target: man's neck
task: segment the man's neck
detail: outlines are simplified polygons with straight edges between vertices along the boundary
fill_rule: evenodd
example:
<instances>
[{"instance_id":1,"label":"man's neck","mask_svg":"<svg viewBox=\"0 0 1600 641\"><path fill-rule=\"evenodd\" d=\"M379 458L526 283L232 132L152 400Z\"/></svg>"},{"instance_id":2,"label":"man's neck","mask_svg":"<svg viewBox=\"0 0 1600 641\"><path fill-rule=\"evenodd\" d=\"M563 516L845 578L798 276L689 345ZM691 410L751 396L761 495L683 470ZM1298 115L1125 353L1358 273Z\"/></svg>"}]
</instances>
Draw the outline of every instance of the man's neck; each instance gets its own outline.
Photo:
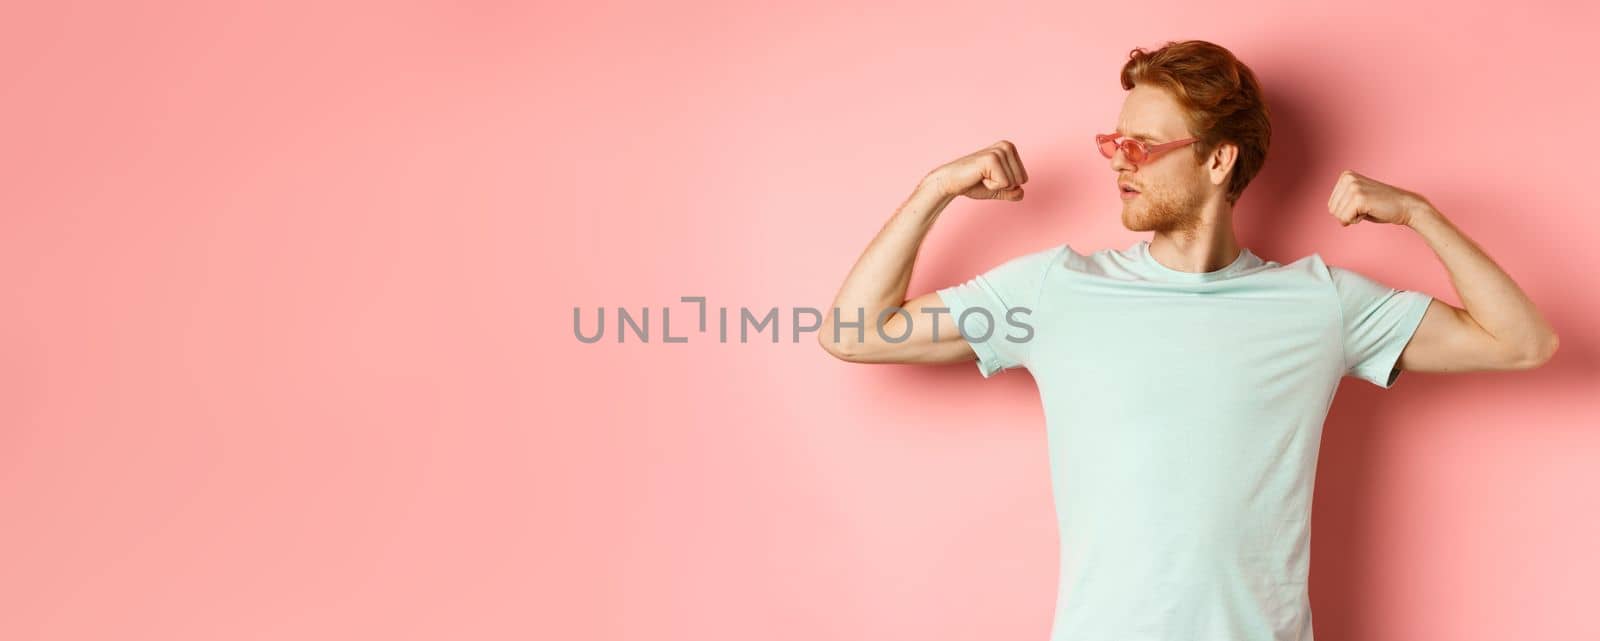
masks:
<instances>
[{"instance_id":1,"label":"man's neck","mask_svg":"<svg viewBox=\"0 0 1600 641\"><path fill-rule=\"evenodd\" d=\"M1233 263L1242 251L1231 223L1231 207L1223 205L1208 211L1203 211L1199 222L1191 229L1155 232L1149 246L1150 255L1166 267L1180 271L1199 273L1219 270Z\"/></svg>"}]
</instances>

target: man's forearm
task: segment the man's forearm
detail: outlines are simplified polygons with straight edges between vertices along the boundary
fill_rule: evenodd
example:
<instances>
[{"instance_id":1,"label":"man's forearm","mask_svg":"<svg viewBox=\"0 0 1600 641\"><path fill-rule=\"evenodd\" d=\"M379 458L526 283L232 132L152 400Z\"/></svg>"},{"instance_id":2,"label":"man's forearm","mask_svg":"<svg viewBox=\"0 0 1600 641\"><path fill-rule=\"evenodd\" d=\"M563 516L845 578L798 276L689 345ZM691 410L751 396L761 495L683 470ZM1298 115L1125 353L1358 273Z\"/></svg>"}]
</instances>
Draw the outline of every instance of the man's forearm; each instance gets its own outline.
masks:
<instances>
[{"instance_id":1,"label":"man's forearm","mask_svg":"<svg viewBox=\"0 0 1600 641\"><path fill-rule=\"evenodd\" d=\"M930 181L924 179L887 221L856 262L841 287L832 307L838 309L846 322L854 322L859 312L870 328L877 322L877 315L888 308L904 304L916 256L924 239L941 212L955 198L944 194ZM831 328L836 319L831 308L824 328Z\"/></svg>"},{"instance_id":2,"label":"man's forearm","mask_svg":"<svg viewBox=\"0 0 1600 641\"><path fill-rule=\"evenodd\" d=\"M1422 236L1444 265L1465 309L1474 321L1500 344L1519 353L1535 356L1546 355L1554 351L1557 339L1554 330L1518 285L1478 246L1431 204L1423 202L1412 211L1407 224Z\"/></svg>"}]
</instances>

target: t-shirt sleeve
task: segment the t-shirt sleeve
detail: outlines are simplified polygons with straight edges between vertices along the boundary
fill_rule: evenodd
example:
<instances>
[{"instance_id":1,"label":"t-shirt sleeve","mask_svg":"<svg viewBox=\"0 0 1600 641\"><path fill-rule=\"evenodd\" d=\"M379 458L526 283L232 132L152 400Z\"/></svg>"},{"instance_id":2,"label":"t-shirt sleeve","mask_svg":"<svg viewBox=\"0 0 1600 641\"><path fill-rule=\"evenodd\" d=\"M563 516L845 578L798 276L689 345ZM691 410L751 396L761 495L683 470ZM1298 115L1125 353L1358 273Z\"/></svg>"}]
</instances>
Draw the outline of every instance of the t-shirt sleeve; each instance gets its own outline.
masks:
<instances>
[{"instance_id":1,"label":"t-shirt sleeve","mask_svg":"<svg viewBox=\"0 0 1600 641\"><path fill-rule=\"evenodd\" d=\"M965 282L937 291L949 313L951 332L958 324L963 338L971 344L977 356L978 369L985 379L1003 370L1026 365L1035 333L1032 318L1051 267L1068 247L1063 245L1013 258Z\"/></svg>"},{"instance_id":2,"label":"t-shirt sleeve","mask_svg":"<svg viewBox=\"0 0 1600 641\"><path fill-rule=\"evenodd\" d=\"M1330 266L1329 271L1338 295L1342 315L1345 375L1359 378L1385 389L1393 386L1400 374L1397 364L1400 355L1412 337L1432 300L1431 296L1423 292L1395 289L1351 270Z\"/></svg>"}]
</instances>

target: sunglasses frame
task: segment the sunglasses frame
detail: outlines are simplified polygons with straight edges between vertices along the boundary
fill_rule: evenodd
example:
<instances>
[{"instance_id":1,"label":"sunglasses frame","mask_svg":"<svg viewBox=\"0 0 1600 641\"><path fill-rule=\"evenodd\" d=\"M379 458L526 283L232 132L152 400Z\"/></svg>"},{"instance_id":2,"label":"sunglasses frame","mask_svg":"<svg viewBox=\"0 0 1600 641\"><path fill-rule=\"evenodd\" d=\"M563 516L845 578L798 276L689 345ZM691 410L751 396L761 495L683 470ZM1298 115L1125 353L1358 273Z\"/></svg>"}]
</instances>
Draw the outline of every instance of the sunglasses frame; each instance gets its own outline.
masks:
<instances>
[{"instance_id":1,"label":"sunglasses frame","mask_svg":"<svg viewBox=\"0 0 1600 641\"><path fill-rule=\"evenodd\" d=\"M1095 140L1097 149L1101 155L1109 159L1114 157L1115 150L1108 154L1103 145L1107 142L1113 142L1123 151L1129 162L1137 165L1151 160L1156 156L1167 151L1198 141L1199 137L1194 137L1153 145L1131 138L1123 138L1118 134L1114 132L1107 134L1095 134ZM1119 142L1114 142L1119 138L1123 139Z\"/></svg>"}]
</instances>

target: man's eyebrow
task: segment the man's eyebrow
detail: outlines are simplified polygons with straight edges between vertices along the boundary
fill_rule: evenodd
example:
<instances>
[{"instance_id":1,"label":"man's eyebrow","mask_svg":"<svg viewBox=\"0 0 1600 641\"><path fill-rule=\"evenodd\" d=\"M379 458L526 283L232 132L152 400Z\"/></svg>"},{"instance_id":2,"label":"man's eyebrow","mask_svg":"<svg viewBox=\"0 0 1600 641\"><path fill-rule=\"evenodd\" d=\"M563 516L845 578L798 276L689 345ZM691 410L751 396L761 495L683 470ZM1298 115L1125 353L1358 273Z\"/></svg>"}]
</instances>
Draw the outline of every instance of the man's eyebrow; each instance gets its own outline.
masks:
<instances>
[{"instance_id":1,"label":"man's eyebrow","mask_svg":"<svg viewBox=\"0 0 1600 641\"><path fill-rule=\"evenodd\" d=\"M1140 139L1146 141L1153 141L1158 137L1145 133L1123 134L1119 131L1118 133L1128 138Z\"/></svg>"}]
</instances>

